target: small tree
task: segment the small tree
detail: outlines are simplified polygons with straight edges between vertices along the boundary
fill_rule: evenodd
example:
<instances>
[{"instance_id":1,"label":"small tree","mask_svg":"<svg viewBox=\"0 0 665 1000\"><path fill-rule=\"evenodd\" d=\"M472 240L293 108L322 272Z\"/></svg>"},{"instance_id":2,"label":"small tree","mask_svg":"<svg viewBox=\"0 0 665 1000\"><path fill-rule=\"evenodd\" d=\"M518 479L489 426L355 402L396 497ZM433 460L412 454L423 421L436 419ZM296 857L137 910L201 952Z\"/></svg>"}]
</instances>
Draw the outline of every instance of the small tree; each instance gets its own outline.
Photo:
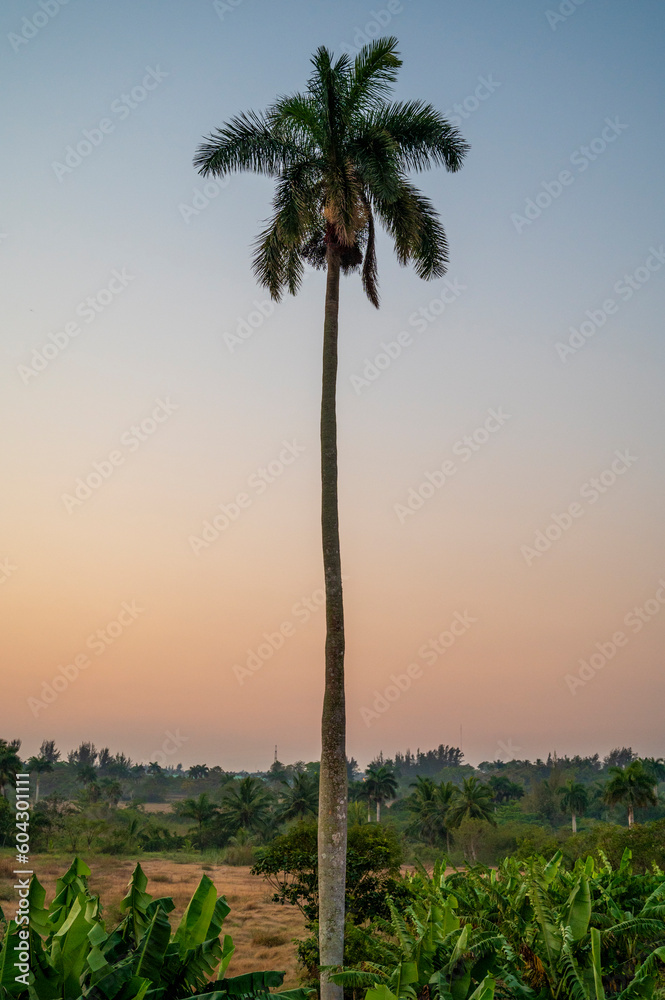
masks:
<instances>
[{"instance_id":1,"label":"small tree","mask_svg":"<svg viewBox=\"0 0 665 1000\"><path fill-rule=\"evenodd\" d=\"M57 763L59 761L61 754L57 748L54 740L44 740L41 745L39 756L49 761L53 764Z\"/></svg>"},{"instance_id":2,"label":"small tree","mask_svg":"<svg viewBox=\"0 0 665 1000\"><path fill-rule=\"evenodd\" d=\"M198 826L198 840L200 845L202 841L202 829L204 824L211 821L219 812L219 807L211 803L207 793L202 793L197 799L189 798L178 804L177 809L177 813L182 817L194 819Z\"/></svg>"}]
</instances>

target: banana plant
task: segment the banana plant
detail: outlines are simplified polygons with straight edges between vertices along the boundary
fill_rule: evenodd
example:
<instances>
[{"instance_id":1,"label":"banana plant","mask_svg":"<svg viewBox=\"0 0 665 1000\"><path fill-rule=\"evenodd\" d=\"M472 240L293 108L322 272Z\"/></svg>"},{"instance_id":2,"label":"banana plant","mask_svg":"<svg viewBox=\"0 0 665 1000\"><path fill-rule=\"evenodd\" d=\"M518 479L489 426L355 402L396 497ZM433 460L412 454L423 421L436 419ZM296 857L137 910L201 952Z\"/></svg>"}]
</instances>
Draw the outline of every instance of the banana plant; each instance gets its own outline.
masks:
<instances>
[{"instance_id":1,"label":"banana plant","mask_svg":"<svg viewBox=\"0 0 665 1000\"><path fill-rule=\"evenodd\" d=\"M470 1000L471 996L539 1000L632 1000L655 997L655 989L665 987L665 881L658 867L645 875L634 875L628 851L615 870L603 855L599 866L592 858L577 862L572 871L565 869L560 851L548 861L534 857L526 863L508 859L493 871L481 865L447 875L440 864L431 876L423 869L406 879L414 902L400 914L392 906L390 925L377 922L369 929L376 952L378 931L383 931L385 958L380 964L365 963L356 970L345 970L332 978L346 986L366 989L365 1000Z\"/></svg>"},{"instance_id":2,"label":"banana plant","mask_svg":"<svg viewBox=\"0 0 665 1000\"><path fill-rule=\"evenodd\" d=\"M0 955L0 1000L186 1000L219 1000L223 997L263 998L269 995L277 1000L305 1000L310 991L302 990L269 993L283 982L284 972L258 972L236 977L223 978L235 949L230 935L220 933L230 909L224 897L218 897L214 883L204 874L174 932L169 917L175 906L171 897L152 898L147 892L147 878L138 863L133 871L127 894L121 904L122 917L117 926L108 931L103 921L100 900L89 892L87 881L91 870L78 858L57 882L54 900L46 907L44 889L34 875L28 888L30 969L18 979L15 961L20 929L15 920L6 921L0 910L0 920L6 924Z\"/></svg>"}]
</instances>

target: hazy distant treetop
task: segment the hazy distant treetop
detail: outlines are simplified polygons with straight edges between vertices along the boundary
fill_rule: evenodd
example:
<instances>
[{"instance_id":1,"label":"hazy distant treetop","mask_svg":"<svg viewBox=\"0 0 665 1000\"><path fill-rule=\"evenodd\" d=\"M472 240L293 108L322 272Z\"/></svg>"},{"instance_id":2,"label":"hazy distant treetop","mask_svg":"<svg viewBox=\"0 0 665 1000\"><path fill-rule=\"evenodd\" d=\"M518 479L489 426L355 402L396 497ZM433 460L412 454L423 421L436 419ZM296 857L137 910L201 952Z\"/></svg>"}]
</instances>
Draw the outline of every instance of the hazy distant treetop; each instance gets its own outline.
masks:
<instances>
[{"instance_id":1,"label":"hazy distant treetop","mask_svg":"<svg viewBox=\"0 0 665 1000\"><path fill-rule=\"evenodd\" d=\"M39 757L40 756L53 764L59 761L61 754L57 748L54 740L44 740L41 745Z\"/></svg>"}]
</instances>

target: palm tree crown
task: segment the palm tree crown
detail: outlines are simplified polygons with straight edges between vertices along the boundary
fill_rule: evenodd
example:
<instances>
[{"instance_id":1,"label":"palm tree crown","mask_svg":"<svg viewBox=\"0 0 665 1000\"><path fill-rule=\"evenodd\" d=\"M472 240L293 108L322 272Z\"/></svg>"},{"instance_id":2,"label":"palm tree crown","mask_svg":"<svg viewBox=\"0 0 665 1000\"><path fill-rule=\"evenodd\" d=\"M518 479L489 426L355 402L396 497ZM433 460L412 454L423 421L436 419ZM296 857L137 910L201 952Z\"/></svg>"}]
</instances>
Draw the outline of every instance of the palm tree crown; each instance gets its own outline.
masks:
<instances>
[{"instance_id":1,"label":"palm tree crown","mask_svg":"<svg viewBox=\"0 0 665 1000\"><path fill-rule=\"evenodd\" d=\"M365 783L367 787L367 791L368 801L373 800L376 804L376 821L380 822L380 808L383 801L394 797L397 789L397 780L395 775L391 768L385 765L371 765L367 770Z\"/></svg>"},{"instance_id":2,"label":"palm tree crown","mask_svg":"<svg viewBox=\"0 0 665 1000\"><path fill-rule=\"evenodd\" d=\"M563 787L558 789L557 793L561 799L561 808L572 815L572 832L577 833L577 816L583 814L588 806L589 796L587 788L582 784L571 779Z\"/></svg>"},{"instance_id":3,"label":"palm tree crown","mask_svg":"<svg viewBox=\"0 0 665 1000\"><path fill-rule=\"evenodd\" d=\"M318 776L304 772L295 774L291 785L286 781L282 782L285 786L281 796L279 815L283 819L287 820L292 819L304 820L306 816L316 816L318 803Z\"/></svg>"},{"instance_id":4,"label":"palm tree crown","mask_svg":"<svg viewBox=\"0 0 665 1000\"><path fill-rule=\"evenodd\" d=\"M491 789L474 776L463 780L462 789L458 788L454 794L447 815L448 824L454 828L459 826L464 819L474 819L485 820L496 826L494 814Z\"/></svg>"},{"instance_id":5,"label":"palm tree crown","mask_svg":"<svg viewBox=\"0 0 665 1000\"><path fill-rule=\"evenodd\" d=\"M378 307L374 217L378 218L393 240L397 257L403 266L412 261L419 276L427 279L444 275L448 258L446 236L432 204L411 184L406 172L443 164L450 172L459 170L468 147L459 134L432 106L421 101L389 102L387 98L401 62L396 53L396 38L382 38L363 48L353 63L347 54L335 60L327 48L319 48L312 59L314 69L306 92L280 98L262 114L252 111L237 115L200 145L194 161L201 174L223 176L234 171L253 171L277 179L273 217L257 241L254 259L255 275L277 301L286 289L295 295L303 278L305 260L323 268L330 253L334 251L344 272L362 267L362 283L369 300Z\"/></svg>"},{"instance_id":6,"label":"palm tree crown","mask_svg":"<svg viewBox=\"0 0 665 1000\"><path fill-rule=\"evenodd\" d=\"M612 767L608 770L612 776L605 787L604 799L609 806L621 803L627 806L628 812L628 826L632 827L634 820L634 809L656 804L657 800L653 786L653 776L644 767L641 760L633 760L626 768Z\"/></svg>"}]
</instances>

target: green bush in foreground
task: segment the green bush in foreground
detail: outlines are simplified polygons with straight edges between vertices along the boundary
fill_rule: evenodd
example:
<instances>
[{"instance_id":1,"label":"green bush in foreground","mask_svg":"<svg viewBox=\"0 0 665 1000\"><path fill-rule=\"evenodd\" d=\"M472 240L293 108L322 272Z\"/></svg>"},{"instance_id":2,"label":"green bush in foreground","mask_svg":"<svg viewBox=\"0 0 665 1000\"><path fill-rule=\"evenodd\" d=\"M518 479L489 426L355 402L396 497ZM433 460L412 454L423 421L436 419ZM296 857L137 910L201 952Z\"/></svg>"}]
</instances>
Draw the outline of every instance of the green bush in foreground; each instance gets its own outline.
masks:
<instances>
[{"instance_id":1,"label":"green bush in foreground","mask_svg":"<svg viewBox=\"0 0 665 1000\"><path fill-rule=\"evenodd\" d=\"M334 981L348 988L366 987L365 1000L412 1000L429 997L445 1000L487 1000L494 997L516 1000L594 1000L663 997L665 959L665 884L662 871L654 867L650 873L633 874L628 850L617 869L606 860L598 867L592 858L577 862L573 871L564 869L560 851L547 863L539 856L522 863L508 858L495 871L480 865L447 876L439 865L431 878L424 870L408 879L414 903L402 910L392 905L390 922L376 921L367 935L375 951L379 934L383 936L383 958L333 975Z\"/></svg>"},{"instance_id":2,"label":"green bush in foreground","mask_svg":"<svg viewBox=\"0 0 665 1000\"><path fill-rule=\"evenodd\" d=\"M167 915L175 908L171 897L153 898L146 892L147 878L137 863L120 910L125 914L113 931L105 930L100 899L89 892L87 880L91 870L77 858L57 882L55 900L45 909L45 891L35 876L30 881L26 922L6 921L0 909L0 923L5 925L0 958L0 999L5 1000L172 1000L226 1000L237 995L246 998L265 997L270 988L282 985L284 972L258 972L230 978L222 978L235 949L228 933L220 937L223 923L231 909L207 876L203 876L174 932ZM271 995L279 1000L305 1000L308 991L296 990ZM28 935L30 960L21 950Z\"/></svg>"}]
</instances>

